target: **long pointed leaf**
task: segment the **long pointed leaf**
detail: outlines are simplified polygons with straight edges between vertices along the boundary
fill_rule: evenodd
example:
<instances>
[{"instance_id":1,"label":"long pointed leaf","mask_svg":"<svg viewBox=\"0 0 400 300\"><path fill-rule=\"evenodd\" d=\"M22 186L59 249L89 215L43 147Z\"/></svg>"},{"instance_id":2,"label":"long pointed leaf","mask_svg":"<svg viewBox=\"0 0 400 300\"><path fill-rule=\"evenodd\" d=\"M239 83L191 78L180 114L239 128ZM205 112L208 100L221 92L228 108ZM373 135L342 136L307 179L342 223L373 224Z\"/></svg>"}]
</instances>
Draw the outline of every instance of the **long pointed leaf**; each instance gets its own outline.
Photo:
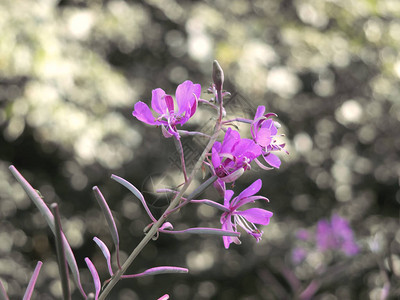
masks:
<instances>
[{"instance_id":1,"label":"long pointed leaf","mask_svg":"<svg viewBox=\"0 0 400 300\"><path fill-rule=\"evenodd\" d=\"M55 232L56 230L55 237L57 257L62 288L64 300L70 300L71 296L69 286L69 275L67 263L62 237L62 229L58 206L55 202L51 204L51 209L55 218Z\"/></svg>"},{"instance_id":2,"label":"long pointed leaf","mask_svg":"<svg viewBox=\"0 0 400 300\"><path fill-rule=\"evenodd\" d=\"M95 289L95 299L97 300L101 289L101 284L100 279L98 275L98 273L95 267L88 257L86 257L85 260L90 272L91 272L94 283Z\"/></svg>"},{"instance_id":3,"label":"long pointed leaf","mask_svg":"<svg viewBox=\"0 0 400 300\"><path fill-rule=\"evenodd\" d=\"M96 198L108 224L109 229L115 245L118 250L119 248L119 237L117 228L113 217L110 209L104 197L101 192L97 186L96 185L93 189Z\"/></svg>"},{"instance_id":4,"label":"long pointed leaf","mask_svg":"<svg viewBox=\"0 0 400 300\"><path fill-rule=\"evenodd\" d=\"M140 192L136 187L126 180L120 177L113 174L111 177L111 178L119 183L128 189L140 200L146 211L149 216L153 222L157 222L157 221L152 214L149 209L143 196Z\"/></svg>"},{"instance_id":5,"label":"long pointed leaf","mask_svg":"<svg viewBox=\"0 0 400 300\"><path fill-rule=\"evenodd\" d=\"M0 300L9 300L8 296L5 290L3 283L0 280Z\"/></svg>"},{"instance_id":6,"label":"long pointed leaf","mask_svg":"<svg viewBox=\"0 0 400 300\"><path fill-rule=\"evenodd\" d=\"M111 257L109 249L107 247L104 242L102 242L99 238L95 237L93 239L99 247L101 250L103 254L106 259L109 272L110 276L114 275L113 274L112 268L111 265Z\"/></svg>"},{"instance_id":7,"label":"long pointed leaf","mask_svg":"<svg viewBox=\"0 0 400 300\"><path fill-rule=\"evenodd\" d=\"M187 273L190 271L186 268L176 267L167 266L163 266L161 267L156 267L148 269L141 273L129 275L122 275L121 278L132 278L148 276L163 274L170 274L175 273L173 274L180 273Z\"/></svg>"},{"instance_id":8,"label":"long pointed leaf","mask_svg":"<svg viewBox=\"0 0 400 300\"><path fill-rule=\"evenodd\" d=\"M197 227L195 228L190 228L183 230L178 231L168 230L159 230L160 232L170 234L205 234L223 236L234 236L239 237L240 233L239 232L229 231L221 229L211 228Z\"/></svg>"},{"instance_id":9,"label":"long pointed leaf","mask_svg":"<svg viewBox=\"0 0 400 300\"><path fill-rule=\"evenodd\" d=\"M33 202L45 218L51 230L55 235L54 217L49 209L45 203L36 191L28 182L19 172L12 164L9 168L11 172L23 188ZM67 260L70 268L74 277L76 283L82 295L86 298L86 295L81 285L80 276L78 268L75 257L69 244L64 234L62 234L63 242Z\"/></svg>"},{"instance_id":10,"label":"long pointed leaf","mask_svg":"<svg viewBox=\"0 0 400 300\"><path fill-rule=\"evenodd\" d=\"M29 283L23 298L23 300L30 300L33 292L36 281L40 271L41 267L43 263L40 261L39 260L32 275Z\"/></svg>"}]
</instances>

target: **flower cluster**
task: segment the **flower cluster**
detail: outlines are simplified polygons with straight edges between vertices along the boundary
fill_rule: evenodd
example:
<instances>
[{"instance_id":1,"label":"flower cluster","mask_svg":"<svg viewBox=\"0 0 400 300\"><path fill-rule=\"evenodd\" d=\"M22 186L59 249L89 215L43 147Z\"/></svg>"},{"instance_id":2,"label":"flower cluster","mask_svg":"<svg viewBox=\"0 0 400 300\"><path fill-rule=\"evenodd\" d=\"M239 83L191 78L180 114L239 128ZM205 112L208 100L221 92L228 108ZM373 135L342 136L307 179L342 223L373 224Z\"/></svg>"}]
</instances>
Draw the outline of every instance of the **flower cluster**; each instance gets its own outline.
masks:
<instances>
[{"instance_id":1,"label":"flower cluster","mask_svg":"<svg viewBox=\"0 0 400 300\"><path fill-rule=\"evenodd\" d=\"M271 118L277 116L273 113L266 113L265 106L258 106L253 119L238 119L222 121L224 116L223 97L229 93L222 91L223 79L223 73L219 66L214 64L214 82L209 90L215 97L211 100L220 106L219 107L207 101L200 98L201 88L199 84L195 84L190 81L186 81L179 85L176 91L176 106L172 97L159 88L152 91L151 107L158 114L155 118L148 105L142 102L136 103L133 116L146 124L161 126L165 138L173 137L179 141L183 131L177 130L177 125L183 125L195 114L198 102L209 104L220 112L219 125L224 128L220 132L225 132L221 142L217 140L212 144L211 151L203 162L209 169L214 182L213 184L224 200L223 205L208 199L201 200L187 199L185 203L190 202L204 203L218 208L223 211L220 218L222 229L228 232L238 232L238 226L255 238L257 242L261 240L262 232L254 224L268 225L273 213L259 208L251 208L243 210L239 210L242 206L260 199L269 200L262 196L253 196L261 189L262 183L259 178L236 197L232 199L234 192L226 189L226 183L233 183L246 171L251 169L251 164L254 160L259 166L266 170L280 167L281 161L273 152L284 150L284 145L277 142L279 124ZM237 130L232 129L230 125L235 121L249 124L249 133L252 138L242 138ZM231 243L240 244L239 236L223 235L224 248L228 248ZM171 233L172 223L162 227L160 232ZM181 155L182 169L187 180L184 161L183 149L180 150ZM190 135L203 134L199 132L192 132ZM194 232L194 229L188 229L183 232ZM258 161L261 156L265 163Z\"/></svg>"},{"instance_id":2,"label":"flower cluster","mask_svg":"<svg viewBox=\"0 0 400 300\"><path fill-rule=\"evenodd\" d=\"M56 237L55 238L64 299L71 299L69 287L69 269L71 270L75 285L84 299L104 300L119 280L168 273L178 274L189 272L186 268L174 266L157 266L132 274L124 274L140 252L151 239L157 239L159 234L208 234L222 237L224 247L228 249L231 243L240 244L239 227L259 242L264 232L255 225L268 225L273 213L265 209L254 207L244 207L258 200L269 201L265 196L255 195L261 190L262 182L259 178L233 198L235 192L226 188L226 183L233 183L249 169L253 160L264 169L279 168L281 161L273 152L284 150L284 145L277 142L277 133L279 126L272 118L275 114L265 112L265 106L259 106L253 119L238 119L223 121L225 114L223 98L230 93L223 91L224 74L218 63L213 61L213 83L210 90L215 97L209 101L201 99L201 86L188 80L178 86L175 93L175 99L160 88L152 90L151 108L143 102L136 102L132 115L140 121L150 125L160 126L164 137L174 139L180 155L182 171L185 181L180 190L168 190L175 195L168 207L158 220L153 216L145 198L138 189L126 180L115 175L110 177L129 190L142 204L151 221L144 229L145 236L124 262L120 262L120 240L117 226L113 214L99 188L93 187L94 194L106 220L116 255L111 255L110 248L96 236L94 240L104 257L110 278L102 282L95 266L88 257L84 258L93 280L94 292L88 293L84 290L75 256L62 230L60 217L57 204L53 203L50 210L40 195L12 165L10 170L40 211ZM222 226L217 228L199 227L175 230L172 224L166 221L169 215L175 212L188 203L209 205L222 211L219 219ZM212 136L199 132L191 132L178 129L178 125L182 126L195 114L199 103L207 104L216 110L218 114ZM198 135L208 139L208 143L189 177L186 171L184 154L181 137L189 135ZM183 195L202 166L210 168L210 176L188 196ZM221 196L220 202L206 199L197 199L205 189L214 184ZM242 138L239 132L230 127L235 121L249 124L249 138ZM23 299L30 299L42 263L39 261ZM7 295L0 281L0 298L7 299ZM334 226L343 228L343 224L336 222ZM159 299L165 300L170 297L166 294ZM266 165L257 160L262 156ZM331 245L331 241L325 240L324 245Z\"/></svg>"},{"instance_id":3,"label":"flower cluster","mask_svg":"<svg viewBox=\"0 0 400 300\"><path fill-rule=\"evenodd\" d=\"M302 229L298 230L296 234L297 239L302 243L305 244L309 243L308 247L312 249L324 252L327 251L337 251L349 257L359 253L360 249L355 240L354 234L347 220L337 214L333 214L330 220L323 219L318 221L316 227L315 232ZM305 247L297 246L292 250L292 261L296 264L298 264L304 260L307 256L309 251Z\"/></svg>"},{"instance_id":4,"label":"flower cluster","mask_svg":"<svg viewBox=\"0 0 400 300\"><path fill-rule=\"evenodd\" d=\"M353 256L359 252L359 247L355 242L353 232L349 225L348 221L336 214L331 217L330 223L328 220L320 220L317 225L316 237L317 243L318 248L322 251L331 250L338 250L343 252L348 256Z\"/></svg>"},{"instance_id":5,"label":"flower cluster","mask_svg":"<svg viewBox=\"0 0 400 300\"><path fill-rule=\"evenodd\" d=\"M261 240L262 232L254 224L268 225L273 213L267 210L256 208L252 208L245 210L237 210L241 207L248 203L250 203L260 199L268 201L268 199L262 196L254 196L261 188L262 184L261 180L259 179L244 190L236 197L232 199L234 192L230 190L226 191L224 199L224 206L227 210L222 215L220 220L222 225L222 229L228 230L233 231L231 230L237 231L237 227L238 225L243 228L246 232L255 238L257 242ZM223 238L225 248L229 248L230 243L240 244L240 241L237 237L225 236Z\"/></svg>"}]
</instances>

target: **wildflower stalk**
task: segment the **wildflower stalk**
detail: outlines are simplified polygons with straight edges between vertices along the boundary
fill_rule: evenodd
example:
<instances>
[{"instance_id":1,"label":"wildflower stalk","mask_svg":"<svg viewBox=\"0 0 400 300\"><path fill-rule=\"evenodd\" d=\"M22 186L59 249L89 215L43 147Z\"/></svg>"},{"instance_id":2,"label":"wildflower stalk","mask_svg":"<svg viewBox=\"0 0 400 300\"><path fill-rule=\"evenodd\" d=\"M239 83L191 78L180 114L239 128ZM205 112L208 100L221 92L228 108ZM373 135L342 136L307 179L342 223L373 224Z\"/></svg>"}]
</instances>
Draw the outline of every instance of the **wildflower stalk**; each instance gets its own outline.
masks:
<instances>
[{"instance_id":1,"label":"wildflower stalk","mask_svg":"<svg viewBox=\"0 0 400 300\"><path fill-rule=\"evenodd\" d=\"M219 117L214 129L214 132L212 136L200 157L196 163L188 179L185 183L180 191L175 197L172 201L169 206L158 220L154 224L134 250L132 251L130 255L122 266L114 275L99 297L98 300L104 300L118 281L120 280L122 275L123 275L134 260L152 238L153 236L157 234L158 230L161 226L167 219L170 211L176 208L180 203L183 195L186 191L190 185L194 178L196 174L200 169L206 156L209 152L217 139L221 129L222 109L222 105L221 104L219 113ZM219 103L223 103L222 102L222 96L218 96L221 97L219 100L218 98Z\"/></svg>"},{"instance_id":2,"label":"wildflower stalk","mask_svg":"<svg viewBox=\"0 0 400 300\"><path fill-rule=\"evenodd\" d=\"M40 261L39 260L32 275L25 293L23 297L23 300L30 300L33 292L36 281L40 271L41 267L43 263Z\"/></svg>"},{"instance_id":3,"label":"wildflower stalk","mask_svg":"<svg viewBox=\"0 0 400 300\"><path fill-rule=\"evenodd\" d=\"M69 275L66 257L65 256L65 252L63 243L62 238L62 229L60 216L58 207L57 203L53 203L50 207L54 216L55 229L55 233L56 249L58 263L63 295L63 300L70 300L71 296L69 286Z\"/></svg>"}]
</instances>

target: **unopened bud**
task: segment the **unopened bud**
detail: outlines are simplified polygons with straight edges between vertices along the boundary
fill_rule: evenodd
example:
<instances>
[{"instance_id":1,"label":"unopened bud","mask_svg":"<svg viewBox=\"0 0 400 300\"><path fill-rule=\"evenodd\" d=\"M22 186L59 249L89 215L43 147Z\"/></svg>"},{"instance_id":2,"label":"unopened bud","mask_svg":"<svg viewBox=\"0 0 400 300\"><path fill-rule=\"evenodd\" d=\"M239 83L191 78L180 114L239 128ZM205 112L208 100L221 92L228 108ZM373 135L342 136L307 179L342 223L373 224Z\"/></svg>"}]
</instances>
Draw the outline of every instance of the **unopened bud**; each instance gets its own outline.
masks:
<instances>
[{"instance_id":1,"label":"unopened bud","mask_svg":"<svg viewBox=\"0 0 400 300\"><path fill-rule=\"evenodd\" d=\"M218 62L215 59L213 62L213 71L212 75L213 81L216 87L217 91L221 91L222 89L223 84L224 80L224 74L222 69Z\"/></svg>"}]
</instances>

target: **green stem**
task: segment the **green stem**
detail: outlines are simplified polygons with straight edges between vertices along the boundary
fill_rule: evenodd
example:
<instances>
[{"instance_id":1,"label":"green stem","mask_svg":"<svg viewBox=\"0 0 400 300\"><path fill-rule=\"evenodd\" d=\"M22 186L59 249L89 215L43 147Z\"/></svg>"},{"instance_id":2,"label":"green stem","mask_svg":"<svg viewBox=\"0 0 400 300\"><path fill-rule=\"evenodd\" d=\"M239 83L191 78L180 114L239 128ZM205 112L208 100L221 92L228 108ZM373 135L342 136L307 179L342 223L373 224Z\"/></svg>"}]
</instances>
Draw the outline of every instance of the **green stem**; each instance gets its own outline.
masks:
<instances>
[{"instance_id":1,"label":"green stem","mask_svg":"<svg viewBox=\"0 0 400 300\"><path fill-rule=\"evenodd\" d=\"M157 232L161 225L167 220L168 216L168 212L174 209L180 202L183 195L189 187L197 172L200 168L207 154L211 149L213 145L217 139L221 128L221 123L220 121L215 125L214 133L208 143L202 154L193 169L188 179L180 191L173 200L162 216L158 220L151 228L130 255L122 266L122 268L116 272L110 281L101 294L98 299L100 300L104 300L118 281L122 278L121 277L132 263L137 256ZM220 116L222 114L220 111Z\"/></svg>"}]
</instances>

